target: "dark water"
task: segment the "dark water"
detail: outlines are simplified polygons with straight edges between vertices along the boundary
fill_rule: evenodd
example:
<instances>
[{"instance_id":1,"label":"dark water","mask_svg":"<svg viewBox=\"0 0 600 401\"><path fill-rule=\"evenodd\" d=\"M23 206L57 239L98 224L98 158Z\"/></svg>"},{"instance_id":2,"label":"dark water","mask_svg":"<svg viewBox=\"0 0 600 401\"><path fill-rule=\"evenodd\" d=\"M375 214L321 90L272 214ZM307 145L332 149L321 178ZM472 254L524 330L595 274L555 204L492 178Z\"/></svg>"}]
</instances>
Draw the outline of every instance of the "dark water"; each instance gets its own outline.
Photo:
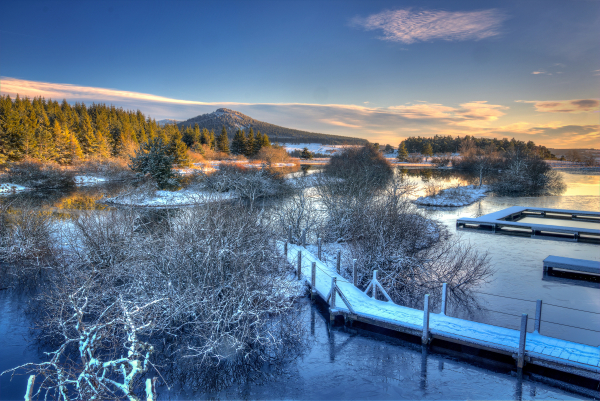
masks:
<instances>
[{"instance_id":1,"label":"dark water","mask_svg":"<svg viewBox=\"0 0 600 401\"><path fill-rule=\"evenodd\" d=\"M235 386L218 393L191 393L181 390L161 388L161 399L468 399L579 399L587 397L558 383L547 383L545 379L537 377L518 377L512 370L515 366L493 363L477 358L468 360L462 356L454 358L434 348L425 353L417 344L363 330L350 330L340 326L330 327L325 310L303 299L299 304L307 326L307 347L302 355L285 366L283 373L277 373L266 383L247 384L241 387ZM476 291L495 295L478 294L479 299L487 310L481 310L474 315L454 309L454 315L506 327L517 328L521 313L535 314L535 298L544 300L542 334L596 346L600 345L600 333L589 330L600 330L600 287L597 282L577 280L567 277L545 277L542 272L542 260L549 255L563 256L600 261L600 249L597 245L465 232L459 232L463 239L490 253L496 272L491 282L480 287ZM470 206L451 210L423 209L429 214L445 223L454 232L457 217L473 217L514 206L548 207L600 211L599 176L583 176L564 174L569 189L561 196L508 198L490 196ZM34 324L23 313L26 297L0 290L0 371L28 362L34 362L46 359L30 338L29 327ZM26 382L26 376L15 377L1 376L0 381L0 400L23 399ZM567 307L596 313L588 313L560 307ZM567 324L578 328L569 327L553 323Z\"/></svg>"}]
</instances>

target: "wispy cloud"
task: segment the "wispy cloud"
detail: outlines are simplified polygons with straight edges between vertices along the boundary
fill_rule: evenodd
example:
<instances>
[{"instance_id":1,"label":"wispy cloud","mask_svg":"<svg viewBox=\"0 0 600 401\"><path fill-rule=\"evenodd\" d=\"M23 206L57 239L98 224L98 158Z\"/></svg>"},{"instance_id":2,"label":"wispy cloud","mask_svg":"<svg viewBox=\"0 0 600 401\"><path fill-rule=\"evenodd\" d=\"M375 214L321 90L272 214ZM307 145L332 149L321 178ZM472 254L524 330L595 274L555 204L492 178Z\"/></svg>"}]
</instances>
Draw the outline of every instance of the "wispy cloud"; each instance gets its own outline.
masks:
<instances>
[{"instance_id":1,"label":"wispy cloud","mask_svg":"<svg viewBox=\"0 0 600 401\"><path fill-rule=\"evenodd\" d=\"M438 39L450 41L459 40L479 40L500 34L500 26L505 17L502 13L494 9L467 12L431 11L420 11L414 12L409 9L403 10L389 10L363 18L357 16L351 21L352 25L364 28L366 30L383 30L383 36L379 39L409 44L419 41L427 41Z\"/></svg>"},{"instance_id":2,"label":"wispy cloud","mask_svg":"<svg viewBox=\"0 0 600 401\"><path fill-rule=\"evenodd\" d=\"M573 99L569 100L545 101L535 101L517 100L517 102L534 104L536 111L540 112L559 113L578 113L597 112L599 108L600 102L598 99Z\"/></svg>"},{"instance_id":3,"label":"wispy cloud","mask_svg":"<svg viewBox=\"0 0 600 401\"><path fill-rule=\"evenodd\" d=\"M553 75L550 73L548 73L544 71L534 71L530 74L537 75Z\"/></svg>"}]
</instances>

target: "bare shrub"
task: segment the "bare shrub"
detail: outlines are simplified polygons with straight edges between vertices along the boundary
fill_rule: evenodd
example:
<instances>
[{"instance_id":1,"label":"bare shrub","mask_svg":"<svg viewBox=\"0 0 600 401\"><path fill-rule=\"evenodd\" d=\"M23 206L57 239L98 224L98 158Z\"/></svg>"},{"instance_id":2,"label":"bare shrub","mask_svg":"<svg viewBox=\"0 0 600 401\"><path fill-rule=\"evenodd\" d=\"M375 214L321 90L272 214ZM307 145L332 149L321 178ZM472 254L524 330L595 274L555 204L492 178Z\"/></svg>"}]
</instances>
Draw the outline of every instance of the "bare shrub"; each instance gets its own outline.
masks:
<instances>
[{"instance_id":1,"label":"bare shrub","mask_svg":"<svg viewBox=\"0 0 600 401\"><path fill-rule=\"evenodd\" d=\"M349 245L352 258L357 259L360 283L365 287L372 277L373 270L379 270L378 278L394 302L408 306L420 306L424 294L438 294L443 283L448 283L451 292L461 297L471 288L487 281L493 273L487 254L478 253L475 249L448 235L442 226L421 215L407 199L393 196L382 196L364 209L361 218L354 220L357 232Z\"/></svg>"},{"instance_id":2,"label":"bare shrub","mask_svg":"<svg viewBox=\"0 0 600 401\"><path fill-rule=\"evenodd\" d=\"M65 188L74 186L74 172L62 167L56 163L47 162L43 163L38 161L29 159L20 162L16 162L11 164L6 175L7 179L12 183L19 184L31 188L39 189L44 188Z\"/></svg>"},{"instance_id":3,"label":"bare shrub","mask_svg":"<svg viewBox=\"0 0 600 401\"><path fill-rule=\"evenodd\" d=\"M52 236L53 230L53 222L50 213L40 211L32 207L24 205L17 209L12 209L9 204L4 204L0 209L0 260L18 264L22 266L34 263L37 265L52 254L54 247Z\"/></svg>"},{"instance_id":4,"label":"bare shrub","mask_svg":"<svg viewBox=\"0 0 600 401\"><path fill-rule=\"evenodd\" d=\"M268 147L262 147L255 157L256 159L265 161L266 163L270 165L274 163L280 163L288 161L291 159L289 155L284 148L272 146Z\"/></svg>"},{"instance_id":5,"label":"bare shrub","mask_svg":"<svg viewBox=\"0 0 600 401\"><path fill-rule=\"evenodd\" d=\"M207 189L218 192L224 192L233 191L238 194L241 198L249 201L252 208L256 200L260 198L279 195L290 190L289 189L282 175L276 172L262 168L251 169L233 164L221 164L220 169L216 172L205 176L204 184Z\"/></svg>"},{"instance_id":6,"label":"bare shrub","mask_svg":"<svg viewBox=\"0 0 600 401\"><path fill-rule=\"evenodd\" d=\"M138 378L151 367L152 360L185 362L185 366L203 374L197 379L220 386L226 385L240 372L258 372L263 364L275 362L302 341L302 323L292 311L296 292L292 269L278 254L273 240L271 222L260 213L238 204L215 203L184 210L157 212L149 219L132 210L116 210L105 213L84 213L64 235L69 249L66 256L54 262L48 284L42 290L33 308L41 313L36 321L38 338L56 347L47 362L18 367L43 376L41 392L48 390L51 397L66 391L69 399L89 399L95 393L98 399L131 399L142 391ZM152 351L161 346L160 356Z\"/></svg>"},{"instance_id":7,"label":"bare shrub","mask_svg":"<svg viewBox=\"0 0 600 401\"><path fill-rule=\"evenodd\" d=\"M76 163L73 167L74 172L81 175L90 175L106 177L112 180L118 181L121 180L132 179L137 175L128 167L128 160L121 158L92 158Z\"/></svg>"}]
</instances>

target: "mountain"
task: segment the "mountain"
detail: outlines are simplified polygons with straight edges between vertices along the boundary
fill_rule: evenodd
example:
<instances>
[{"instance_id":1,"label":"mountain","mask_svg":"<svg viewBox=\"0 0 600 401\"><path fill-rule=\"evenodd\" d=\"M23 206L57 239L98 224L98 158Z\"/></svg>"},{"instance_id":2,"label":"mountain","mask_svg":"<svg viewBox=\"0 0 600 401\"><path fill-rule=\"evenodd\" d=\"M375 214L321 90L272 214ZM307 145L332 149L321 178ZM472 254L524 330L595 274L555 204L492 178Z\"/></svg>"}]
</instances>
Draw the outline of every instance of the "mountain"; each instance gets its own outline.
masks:
<instances>
[{"instance_id":1,"label":"mountain","mask_svg":"<svg viewBox=\"0 0 600 401\"><path fill-rule=\"evenodd\" d=\"M175 124L180 122L180 120L170 119L163 119L156 122L161 126L163 126L167 124Z\"/></svg>"},{"instance_id":2,"label":"mountain","mask_svg":"<svg viewBox=\"0 0 600 401\"><path fill-rule=\"evenodd\" d=\"M368 143L365 139L309 132L280 126L256 120L237 111L224 108L220 108L214 112L201 115L189 119L178 124L180 127L193 126L197 123L201 129L206 128L213 131L218 134L224 125L228 131L228 135L231 139L237 129L243 129L247 131L252 127L255 132L259 131L264 134L268 135L271 142L290 143L303 143L338 144L356 144L358 145Z\"/></svg>"}]
</instances>

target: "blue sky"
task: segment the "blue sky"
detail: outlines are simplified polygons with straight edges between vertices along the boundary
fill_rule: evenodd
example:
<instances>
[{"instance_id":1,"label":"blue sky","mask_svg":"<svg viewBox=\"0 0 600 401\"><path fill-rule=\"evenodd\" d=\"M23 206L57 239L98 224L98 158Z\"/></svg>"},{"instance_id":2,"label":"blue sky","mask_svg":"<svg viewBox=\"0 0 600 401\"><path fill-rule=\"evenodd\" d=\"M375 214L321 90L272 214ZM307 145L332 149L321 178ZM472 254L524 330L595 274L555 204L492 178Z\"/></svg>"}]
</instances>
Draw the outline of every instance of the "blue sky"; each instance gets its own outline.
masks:
<instances>
[{"instance_id":1,"label":"blue sky","mask_svg":"<svg viewBox=\"0 0 600 401\"><path fill-rule=\"evenodd\" d=\"M72 101L104 102L141 110L158 119L167 118L185 119L226 106L258 119L285 126L319 132L363 137L377 142L397 144L402 138L415 135L455 134L520 138L558 147L600 147L598 102L600 74L598 27L600 23L600 1L525 1L391 1L253 1L113 2L5 1L0 4L0 91L7 94L38 95Z\"/></svg>"}]
</instances>

